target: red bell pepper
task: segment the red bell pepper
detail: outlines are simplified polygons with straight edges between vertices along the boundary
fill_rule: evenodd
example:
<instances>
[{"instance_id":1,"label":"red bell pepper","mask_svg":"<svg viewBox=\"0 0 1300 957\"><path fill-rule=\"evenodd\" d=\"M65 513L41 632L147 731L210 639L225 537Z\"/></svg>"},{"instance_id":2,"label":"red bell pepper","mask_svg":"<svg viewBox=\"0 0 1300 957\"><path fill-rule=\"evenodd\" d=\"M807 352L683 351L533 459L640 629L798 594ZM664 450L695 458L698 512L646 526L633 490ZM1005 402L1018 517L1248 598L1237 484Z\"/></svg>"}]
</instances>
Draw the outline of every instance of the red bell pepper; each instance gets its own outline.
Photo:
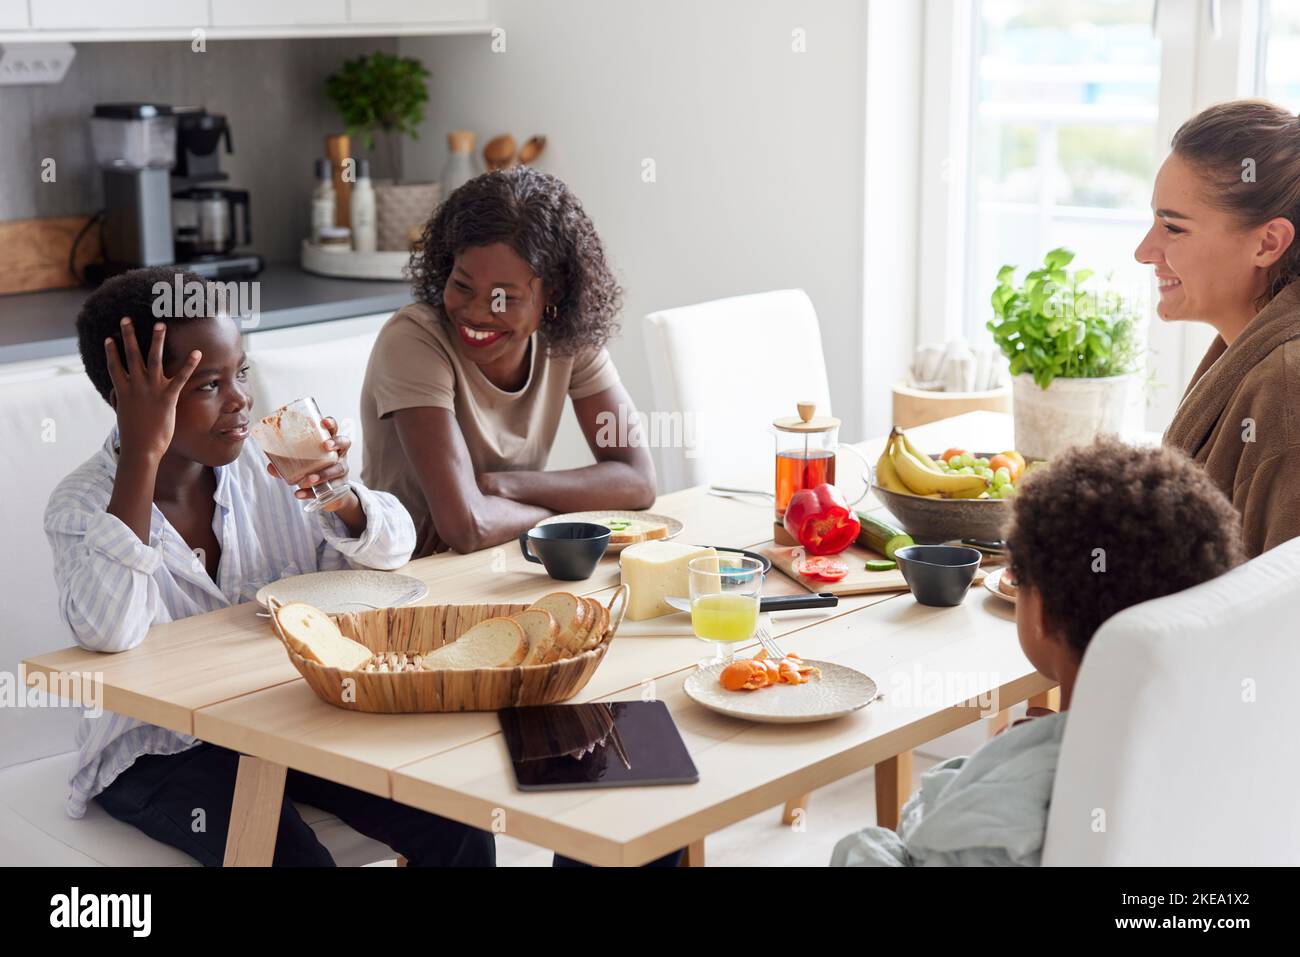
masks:
<instances>
[{"instance_id":1,"label":"red bell pepper","mask_svg":"<svg viewBox=\"0 0 1300 957\"><path fill-rule=\"evenodd\" d=\"M810 555L828 555L840 553L857 539L861 523L838 489L831 484L823 483L809 489L803 489L792 495L783 520L784 528Z\"/></svg>"}]
</instances>

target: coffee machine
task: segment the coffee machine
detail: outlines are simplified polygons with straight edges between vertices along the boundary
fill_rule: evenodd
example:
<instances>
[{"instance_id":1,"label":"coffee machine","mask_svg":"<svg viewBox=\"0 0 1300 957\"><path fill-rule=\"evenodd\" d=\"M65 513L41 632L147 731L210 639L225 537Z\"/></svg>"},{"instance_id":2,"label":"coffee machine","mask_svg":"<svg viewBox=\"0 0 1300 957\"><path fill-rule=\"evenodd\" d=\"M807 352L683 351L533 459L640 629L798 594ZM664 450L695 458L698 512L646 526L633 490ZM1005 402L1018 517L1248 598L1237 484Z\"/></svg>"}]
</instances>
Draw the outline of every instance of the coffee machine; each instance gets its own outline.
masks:
<instances>
[{"instance_id":1,"label":"coffee machine","mask_svg":"<svg viewBox=\"0 0 1300 957\"><path fill-rule=\"evenodd\" d=\"M224 115L207 113L202 107L177 111L176 163L172 171L172 219L177 257L188 261L203 260L220 261L228 257L237 246L251 243L251 214L249 192L242 190L225 189L211 184L227 181L228 175L220 169L220 146L224 143L226 155L233 152L231 130Z\"/></svg>"},{"instance_id":2,"label":"coffee machine","mask_svg":"<svg viewBox=\"0 0 1300 957\"><path fill-rule=\"evenodd\" d=\"M104 184L105 206L101 217L105 262L87 267L87 278L96 282L120 272L144 266L171 265L211 278L227 279L256 275L264 267L260 255L234 252L236 246L251 243L251 218L248 192L211 186L228 178L220 168L218 148L223 141L229 154L232 150L230 130L224 116L210 114L201 108L177 108L157 103L96 104L91 121L92 143Z\"/></svg>"}]
</instances>

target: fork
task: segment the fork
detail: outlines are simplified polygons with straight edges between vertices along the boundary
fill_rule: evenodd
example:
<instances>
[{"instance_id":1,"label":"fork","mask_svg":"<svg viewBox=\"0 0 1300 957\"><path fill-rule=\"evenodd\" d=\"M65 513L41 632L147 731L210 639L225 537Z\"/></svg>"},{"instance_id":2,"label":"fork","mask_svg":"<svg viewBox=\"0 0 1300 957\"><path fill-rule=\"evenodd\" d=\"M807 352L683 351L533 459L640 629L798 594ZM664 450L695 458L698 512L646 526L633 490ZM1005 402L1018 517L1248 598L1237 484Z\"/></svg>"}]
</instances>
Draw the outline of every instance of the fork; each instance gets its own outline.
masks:
<instances>
[{"instance_id":1,"label":"fork","mask_svg":"<svg viewBox=\"0 0 1300 957\"><path fill-rule=\"evenodd\" d=\"M760 643L769 656L780 659L785 657L785 654L780 647L772 637L766 626L761 626L757 629L755 634Z\"/></svg>"}]
</instances>

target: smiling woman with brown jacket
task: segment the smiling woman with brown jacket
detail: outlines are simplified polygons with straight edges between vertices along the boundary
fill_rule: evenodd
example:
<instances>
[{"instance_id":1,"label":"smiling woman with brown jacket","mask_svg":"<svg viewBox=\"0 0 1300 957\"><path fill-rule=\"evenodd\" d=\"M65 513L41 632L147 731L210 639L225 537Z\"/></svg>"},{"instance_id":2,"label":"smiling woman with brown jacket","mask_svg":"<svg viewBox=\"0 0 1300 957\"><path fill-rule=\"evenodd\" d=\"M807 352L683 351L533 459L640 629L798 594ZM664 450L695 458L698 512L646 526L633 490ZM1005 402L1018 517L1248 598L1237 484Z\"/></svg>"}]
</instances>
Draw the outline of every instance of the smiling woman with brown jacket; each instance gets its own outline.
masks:
<instances>
[{"instance_id":1,"label":"smiling woman with brown jacket","mask_svg":"<svg viewBox=\"0 0 1300 957\"><path fill-rule=\"evenodd\" d=\"M1164 438L1165 444L1182 450L1204 467L1241 515L1245 550L1251 557L1300 534L1300 290L1300 242L1296 242L1296 224L1300 222L1300 119L1264 101L1235 101L1211 107L1184 124L1173 137L1173 151L1157 175L1152 204L1156 220L1134 255L1140 261L1154 266L1160 289L1159 314L1163 320L1209 322L1219 333L1196 370Z\"/></svg>"}]
</instances>

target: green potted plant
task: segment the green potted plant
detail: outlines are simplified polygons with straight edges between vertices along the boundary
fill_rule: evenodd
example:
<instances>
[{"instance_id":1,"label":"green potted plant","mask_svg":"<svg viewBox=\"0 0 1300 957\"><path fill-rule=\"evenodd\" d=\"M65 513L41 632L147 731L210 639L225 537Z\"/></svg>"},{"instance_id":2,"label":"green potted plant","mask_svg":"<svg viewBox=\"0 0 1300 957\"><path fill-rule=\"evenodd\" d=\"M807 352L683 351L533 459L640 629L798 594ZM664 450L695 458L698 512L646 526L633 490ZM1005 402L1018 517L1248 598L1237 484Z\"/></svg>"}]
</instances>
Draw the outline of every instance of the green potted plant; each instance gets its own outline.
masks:
<instances>
[{"instance_id":1,"label":"green potted plant","mask_svg":"<svg viewBox=\"0 0 1300 957\"><path fill-rule=\"evenodd\" d=\"M991 301L994 316L986 325L1009 362L1016 447L1025 456L1048 459L1072 444L1089 442L1102 431L1123 434L1141 430L1144 408L1141 337L1142 325L1129 302L1113 289L1094 290L1085 286L1094 274L1091 270L1066 271L1075 253L1061 247L1046 254L1043 266L1026 273L1023 283L1015 283L1015 265L1000 268Z\"/></svg>"},{"instance_id":2,"label":"green potted plant","mask_svg":"<svg viewBox=\"0 0 1300 957\"><path fill-rule=\"evenodd\" d=\"M399 180L401 136L418 139L418 126L424 117L429 72L418 59L377 52L346 61L326 81L326 94L338 110L347 127L348 135L361 143L368 151L374 151L377 139L381 140L393 181L376 181L375 188L378 248L382 250L404 250L410 247L410 229L421 227L439 201L439 188L436 182L404 183Z\"/></svg>"}]
</instances>

